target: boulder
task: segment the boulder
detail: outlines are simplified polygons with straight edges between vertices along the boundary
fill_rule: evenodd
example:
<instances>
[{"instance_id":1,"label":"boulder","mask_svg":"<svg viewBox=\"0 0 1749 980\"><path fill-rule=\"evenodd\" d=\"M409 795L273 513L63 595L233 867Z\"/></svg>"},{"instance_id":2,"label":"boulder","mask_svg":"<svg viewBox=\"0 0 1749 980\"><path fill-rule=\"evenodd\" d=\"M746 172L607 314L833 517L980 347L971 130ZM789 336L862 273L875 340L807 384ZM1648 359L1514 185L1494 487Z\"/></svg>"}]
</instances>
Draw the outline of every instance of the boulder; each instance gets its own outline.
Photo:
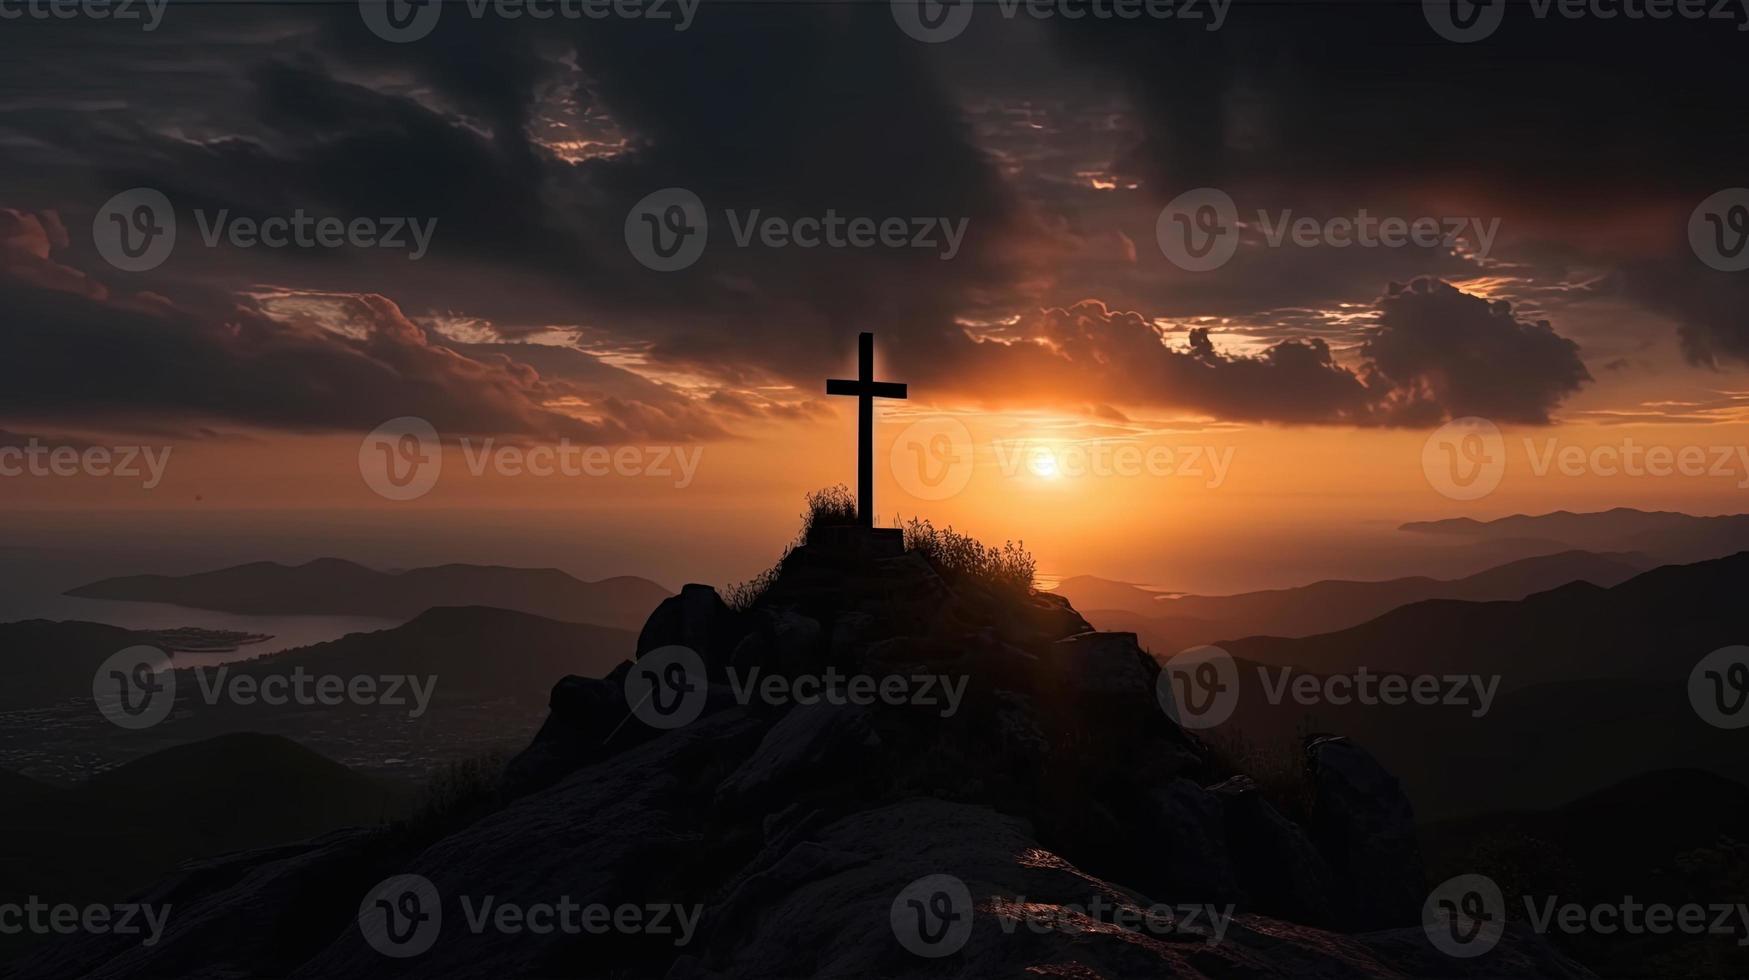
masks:
<instances>
[{"instance_id":1,"label":"boulder","mask_svg":"<svg viewBox=\"0 0 1749 980\"><path fill-rule=\"evenodd\" d=\"M1301 827L1286 818L1262 796L1251 778L1240 774L1209 788L1209 792L1221 801L1228 854L1249 908L1260 913L1312 925L1332 927L1350 919L1343 909L1332 869Z\"/></svg>"},{"instance_id":2,"label":"boulder","mask_svg":"<svg viewBox=\"0 0 1749 980\"><path fill-rule=\"evenodd\" d=\"M1222 798L1181 776L1148 794L1145 822L1139 829L1138 843L1144 851L1143 862L1149 867L1152 890L1175 901L1241 902L1243 898L1229 853Z\"/></svg>"},{"instance_id":3,"label":"boulder","mask_svg":"<svg viewBox=\"0 0 1749 980\"><path fill-rule=\"evenodd\" d=\"M739 619L710 585L686 584L679 594L663 600L649 616L638 637L635 655L640 656L659 647L677 645L688 647L701 655L709 667L719 668L725 665L741 636Z\"/></svg>"},{"instance_id":4,"label":"boulder","mask_svg":"<svg viewBox=\"0 0 1749 980\"><path fill-rule=\"evenodd\" d=\"M1311 818L1312 840L1344 882L1351 927L1364 929L1398 926L1419 921L1427 890L1411 806L1397 779L1363 749L1341 736L1316 735L1307 739L1305 749L1314 791Z\"/></svg>"},{"instance_id":5,"label":"boulder","mask_svg":"<svg viewBox=\"0 0 1749 980\"><path fill-rule=\"evenodd\" d=\"M1050 649L1049 666L1056 678L1074 694L1086 696L1106 696L1124 699L1153 701L1154 673L1148 669L1151 661L1138 645L1136 634L1130 632L1089 631L1053 642Z\"/></svg>"}]
</instances>

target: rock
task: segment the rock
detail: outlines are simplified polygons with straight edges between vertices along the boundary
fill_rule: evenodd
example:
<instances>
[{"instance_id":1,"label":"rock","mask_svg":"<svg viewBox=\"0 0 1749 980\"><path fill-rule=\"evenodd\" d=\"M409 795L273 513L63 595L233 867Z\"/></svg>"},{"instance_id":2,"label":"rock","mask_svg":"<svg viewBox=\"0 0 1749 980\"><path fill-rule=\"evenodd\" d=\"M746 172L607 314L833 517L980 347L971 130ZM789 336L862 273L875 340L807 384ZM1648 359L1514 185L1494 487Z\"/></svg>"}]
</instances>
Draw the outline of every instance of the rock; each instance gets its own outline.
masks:
<instances>
[{"instance_id":1,"label":"rock","mask_svg":"<svg viewBox=\"0 0 1749 980\"><path fill-rule=\"evenodd\" d=\"M1139 835L1143 861L1150 867L1159 894L1174 901L1241 902L1243 898L1230 857L1221 798L1188 779L1178 778L1148 794L1149 813Z\"/></svg>"},{"instance_id":2,"label":"rock","mask_svg":"<svg viewBox=\"0 0 1749 980\"><path fill-rule=\"evenodd\" d=\"M163 935L154 945L142 945L141 936L107 932L82 934L47 944L0 971L11 980L59 980L63 978L250 977L285 976L320 949L335 930L347 926L350 913L334 895L356 891L360 896L387 871L374 865L371 830L344 830L303 842L226 855L187 864L134 901L154 907L170 906Z\"/></svg>"},{"instance_id":3,"label":"rock","mask_svg":"<svg viewBox=\"0 0 1749 980\"><path fill-rule=\"evenodd\" d=\"M720 785L717 798L727 805L769 810L774 809L774 796L810 774L820 777L816 782L828 784L844 772L853 772L855 754L879 746L879 740L868 725L865 708L821 702L793 707L766 735L754 753Z\"/></svg>"},{"instance_id":4,"label":"rock","mask_svg":"<svg viewBox=\"0 0 1749 980\"><path fill-rule=\"evenodd\" d=\"M996 618L996 624L1006 641L1022 644L1054 641L1093 631L1093 627L1074 609L1064 597L1049 592L1034 592L1022 599L1008 598L1009 608Z\"/></svg>"},{"instance_id":5,"label":"rock","mask_svg":"<svg viewBox=\"0 0 1749 980\"><path fill-rule=\"evenodd\" d=\"M1052 976L1119 980L1134 977L1299 977L1324 978L1486 976L1494 971L1448 957L1405 932L1350 937L1251 915L1217 919L1210 911L1167 908L1167 899L1145 897L1089 875L1035 842L1026 823L984 807L917 798L853 814L821 827L811 839L762 851L705 917L712 924L706 943L668 975L675 980L722 980L769 977L890 978ZM1577 978L1588 975L1535 936L1512 932L1491 957L1519 966L1522 976ZM923 938L913 915L952 945L941 958L924 958L902 944ZM962 885L964 904L947 890L936 905L926 882ZM909 888L918 906L903 902Z\"/></svg>"},{"instance_id":6,"label":"rock","mask_svg":"<svg viewBox=\"0 0 1749 980\"><path fill-rule=\"evenodd\" d=\"M1208 789L1221 802L1228 852L1240 887L1247 896L1247 907L1261 913L1312 925L1335 926L1348 919L1342 908L1332 869L1301 828L1281 814L1261 795L1251 777L1238 775Z\"/></svg>"},{"instance_id":7,"label":"rock","mask_svg":"<svg viewBox=\"0 0 1749 980\"><path fill-rule=\"evenodd\" d=\"M630 663L618 667L608 678L592 679L569 675L555 685L549 699L549 715L528 747L508 762L505 771L505 791L514 797L545 787L576 768L653 734L645 725L624 725L630 711L624 699L624 674ZM609 739L621 727L624 737Z\"/></svg>"},{"instance_id":8,"label":"rock","mask_svg":"<svg viewBox=\"0 0 1749 980\"><path fill-rule=\"evenodd\" d=\"M1314 791L1311 819L1312 840L1346 884L1351 928L1382 928L1418 922L1426 893L1425 875L1417 841L1412 808L1398 781L1364 750L1341 736L1314 736L1307 739L1306 750Z\"/></svg>"},{"instance_id":9,"label":"rock","mask_svg":"<svg viewBox=\"0 0 1749 980\"><path fill-rule=\"evenodd\" d=\"M738 619L722 600L714 588L699 584L686 584L678 595L663 600L649 616L638 637L635 655L640 656L656 648L671 645L685 646L700 654L709 668L719 668L725 665L741 636Z\"/></svg>"},{"instance_id":10,"label":"rock","mask_svg":"<svg viewBox=\"0 0 1749 980\"><path fill-rule=\"evenodd\" d=\"M1119 697L1127 700L1142 699L1153 701L1154 673L1147 670L1150 660L1137 644L1136 633L1127 632L1089 631L1056 641L1051 645L1050 667L1063 684L1076 694Z\"/></svg>"}]
</instances>

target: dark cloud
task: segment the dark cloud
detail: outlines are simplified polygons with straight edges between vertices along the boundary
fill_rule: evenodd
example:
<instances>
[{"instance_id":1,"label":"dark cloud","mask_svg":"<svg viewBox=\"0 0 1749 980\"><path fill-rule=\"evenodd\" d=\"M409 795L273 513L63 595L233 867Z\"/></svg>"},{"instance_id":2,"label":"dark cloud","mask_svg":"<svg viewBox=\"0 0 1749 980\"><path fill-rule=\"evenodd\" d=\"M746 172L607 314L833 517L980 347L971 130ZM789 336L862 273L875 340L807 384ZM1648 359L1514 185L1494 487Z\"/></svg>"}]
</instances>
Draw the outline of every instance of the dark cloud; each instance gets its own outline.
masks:
<instances>
[{"instance_id":1,"label":"dark cloud","mask_svg":"<svg viewBox=\"0 0 1749 980\"><path fill-rule=\"evenodd\" d=\"M1552 408L1592 379L1580 357L1577 343L1557 335L1547 321L1528 322L1514 317L1510 303L1469 295L1441 281L1420 279L1405 285L1393 284L1379 304L1378 326L1370 331L1362 349L1369 386L1386 392L1382 411L1397 424L1435 424L1451 417L1478 415L1502 422L1547 424Z\"/></svg>"}]
</instances>

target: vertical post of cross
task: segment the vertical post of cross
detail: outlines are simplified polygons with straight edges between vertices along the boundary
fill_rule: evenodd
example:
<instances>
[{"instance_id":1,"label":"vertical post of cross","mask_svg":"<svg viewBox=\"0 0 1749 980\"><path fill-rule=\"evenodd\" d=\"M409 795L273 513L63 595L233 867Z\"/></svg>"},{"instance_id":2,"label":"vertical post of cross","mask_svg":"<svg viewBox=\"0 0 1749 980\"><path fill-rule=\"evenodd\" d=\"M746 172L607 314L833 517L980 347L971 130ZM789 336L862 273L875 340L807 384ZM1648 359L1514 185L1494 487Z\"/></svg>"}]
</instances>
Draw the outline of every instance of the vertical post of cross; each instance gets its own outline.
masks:
<instances>
[{"instance_id":1,"label":"vertical post of cross","mask_svg":"<svg viewBox=\"0 0 1749 980\"><path fill-rule=\"evenodd\" d=\"M877 397L903 399L907 398L907 384L873 381L873 333L863 331L859 334L858 357L858 377L854 379L827 379L828 395L854 396L858 398L858 468L857 491L858 523L865 528L873 528L873 499L874 468L873 463L873 399Z\"/></svg>"}]
</instances>

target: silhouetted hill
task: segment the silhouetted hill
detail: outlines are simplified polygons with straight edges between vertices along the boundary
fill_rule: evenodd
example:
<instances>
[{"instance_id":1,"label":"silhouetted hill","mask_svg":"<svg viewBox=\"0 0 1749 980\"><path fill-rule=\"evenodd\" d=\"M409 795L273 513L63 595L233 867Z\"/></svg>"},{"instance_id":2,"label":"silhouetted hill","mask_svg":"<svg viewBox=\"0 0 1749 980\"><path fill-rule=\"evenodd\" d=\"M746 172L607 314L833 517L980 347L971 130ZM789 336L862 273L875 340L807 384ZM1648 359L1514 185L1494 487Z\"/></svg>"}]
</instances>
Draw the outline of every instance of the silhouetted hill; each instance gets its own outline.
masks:
<instances>
[{"instance_id":1,"label":"silhouetted hill","mask_svg":"<svg viewBox=\"0 0 1749 980\"><path fill-rule=\"evenodd\" d=\"M41 706L81 696L89 700L94 672L105 659L123 648L146 642L138 633L102 624L73 621L30 620L0 624L0 710Z\"/></svg>"},{"instance_id":2,"label":"silhouetted hill","mask_svg":"<svg viewBox=\"0 0 1749 980\"><path fill-rule=\"evenodd\" d=\"M1257 636L1221 642L1233 656L1268 664L1289 665L1320 673L1345 673L1363 665L1374 672L1482 672L1501 675L1506 690L1543 682L1607 677L1684 678L1697 660L1713 650L1749 638L1749 604L1740 600L1749 581L1749 552L1693 564L1657 567L1608 589L1578 581L1515 601L1483 602L1442 599L1408 604L1358 626L1320 635L1296 638Z\"/></svg>"},{"instance_id":3,"label":"silhouetted hill","mask_svg":"<svg viewBox=\"0 0 1749 980\"><path fill-rule=\"evenodd\" d=\"M1556 542L1568 548L1641 553L1660 563L1686 563L1722 556L1749 549L1749 515L1696 516L1674 512L1649 512L1628 508L1617 508L1606 511L1579 513L1559 511L1538 515L1516 515L1485 522L1467 518L1401 524L1402 531L1439 536L1475 543L1499 543L1525 539Z\"/></svg>"},{"instance_id":4,"label":"silhouetted hill","mask_svg":"<svg viewBox=\"0 0 1749 980\"><path fill-rule=\"evenodd\" d=\"M389 573L331 557L294 566L262 561L188 576L139 575L101 580L69 591L74 596L169 603L194 608L257 614L344 614L406 619L437 606L479 605L510 609L554 619L636 629L649 609L671 593L652 581L627 575L587 583L558 570L454 564Z\"/></svg>"},{"instance_id":5,"label":"silhouetted hill","mask_svg":"<svg viewBox=\"0 0 1749 980\"><path fill-rule=\"evenodd\" d=\"M177 901L177 929L149 950L99 937L56 943L20 965L20 976L152 977L200 965L209 975L322 977L587 976L719 980L774 977L1243 976L1389 977L1450 975L1579 978L1586 972L1522 930L1461 971L1428 945L1419 920L1426 887L1410 808L1393 778L1355 741L1320 736L1297 748L1310 802L1305 814L1287 814L1175 724L1158 699L1159 669L1129 634L1092 631L1066 601L1016 586L1003 557L950 539L930 557L886 537L837 529L795 550L735 609L706 586L690 585L655 608L637 637L638 660L603 678L566 677L553 687L546 724L508 769L490 805L457 809L388 835L313 841L300 849L241 856L206 875L170 878L145 898ZM563 900L578 906L662 903L692 910L699 927L688 939L623 930L601 936L469 928L460 895L526 907ZM1240 913L1219 927L1210 915L1143 922L1142 908L1205 902ZM942 940L917 909L965 934L944 960L908 951ZM431 882L443 915L396 886L389 880L410 873ZM429 951L412 950L396 922L432 922Z\"/></svg>"},{"instance_id":6,"label":"silhouetted hill","mask_svg":"<svg viewBox=\"0 0 1749 980\"><path fill-rule=\"evenodd\" d=\"M120 901L184 861L226 852L298 840L344 827L374 826L409 814L418 796L411 785L362 775L281 737L239 732L157 752L65 789L46 788L29 799L0 798L0 901L20 901L33 894L65 902ZM28 937L0 937L0 943L13 950L28 941Z\"/></svg>"},{"instance_id":7,"label":"silhouetted hill","mask_svg":"<svg viewBox=\"0 0 1749 980\"><path fill-rule=\"evenodd\" d=\"M1462 874L1484 874L1498 882L1506 894L1509 917L1527 919L1521 897L1554 897L1588 906L1619 904L1625 894L1641 904L1664 903L1676 907L1702 896L1710 903L1736 903L1745 899L1744 861L1749 858L1749 786L1693 768L1643 773L1565 805L1547 810L1494 813L1424 826L1423 841L1431 875L1436 881ZM1749 951L1737 944L1739 936L1717 935L1696 940L1650 934L1556 935L1554 941L1585 962L1597 964L1601 976L1749 976Z\"/></svg>"},{"instance_id":8,"label":"silhouetted hill","mask_svg":"<svg viewBox=\"0 0 1749 980\"><path fill-rule=\"evenodd\" d=\"M1131 615L1106 616L1103 606L1086 603L1069 585L1095 582L1086 578L1066 580L1060 590L1082 608L1092 608L1087 617L1101 627L1135 630L1155 653L1168 653L1233 636L1259 635L1297 637L1355 626L1405 604L1438 598L1472 600L1515 599L1577 581L1612 587L1648 567L1638 556L1569 551L1557 554L1525 558L1458 579L1442 580L1419 576L1379 581L1327 580L1293 588L1219 596L1190 595L1149 599L1148 614L1137 618L1134 605L1120 607ZM1087 592L1109 598L1125 595L1121 589L1132 589L1136 595L1153 595L1126 585L1101 582Z\"/></svg>"},{"instance_id":9,"label":"silhouetted hill","mask_svg":"<svg viewBox=\"0 0 1749 980\"><path fill-rule=\"evenodd\" d=\"M365 633L354 633L336 640L280 652L231 665L233 672L263 676L299 667L310 673L357 674L435 674L439 698L474 700L501 697L526 698L537 704L544 702L554 677L569 674L598 677L632 655L636 637L629 631L570 621L559 621L509 609L479 606L431 608L399 627Z\"/></svg>"}]
</instances>

